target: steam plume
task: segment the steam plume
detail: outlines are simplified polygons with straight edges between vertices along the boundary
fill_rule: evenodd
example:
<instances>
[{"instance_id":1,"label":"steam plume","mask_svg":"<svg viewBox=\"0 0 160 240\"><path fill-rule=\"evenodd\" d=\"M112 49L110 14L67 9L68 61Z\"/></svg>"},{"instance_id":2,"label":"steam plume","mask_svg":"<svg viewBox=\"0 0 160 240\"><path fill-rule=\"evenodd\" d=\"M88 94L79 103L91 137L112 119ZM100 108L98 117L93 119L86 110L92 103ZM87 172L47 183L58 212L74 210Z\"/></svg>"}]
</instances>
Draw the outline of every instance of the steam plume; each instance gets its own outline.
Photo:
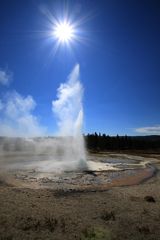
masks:
<instances>
[{"instance_id":1,"label":"steam plume","mask_svg":"<svg viewBox=\"0 0 160 240\"><path fill-rule=\"evenodd\" d=\"M57 91L57 95L58 99L52 102L52 109L58 120L59 132L59 137L28 138L27 137L44 135L45 129L38 123L38 119L32 112L37 104L31 96L23 97L16 92L8 93L3 100L0 101L0 111L1 115L0 122L0 135L16 137L14 138L0 137L0 151L2 158L0 154L0 165L6 168L24 169L25 168L34 169L41 172L54 172L68 170L76 170L83 169L87 167L86 163L84 142L82 134L83 116L83 108L82 104L83 92L83 88L79 78L79 65L76 65L68 78L67 82L60 85ZM21 138L17 138L17 136L21 136Z\"/></svg>"},{"instance_id":2,"label":"steam plume","mask_svg":"<svg viewBox=\"0 0 160 240\"><path fill-rule=\"evenodd\" d=\"M60 86L57 91L57 97L58 99L52 102L52 109L53 111L56 115L58 120L59 132L60 135L69 136L73 136L81 133L83 118L83 109L82 105L83 89L81 82L80 84L79 75L79 65L77 64L71 73L68 78L68 82L60 84Z\"/></svg>"},{"instance_id":3,"label":"steam plume","mask_svg":"<svg viewBox=\"0 0 160 240\"><path fill-rule=\"evenodd\" d=\"M34 100L31 96L24 97L15 91L13 92L8 92L2 100L0 98L0 136L6 136L13 137L17 136L22 137L28 137L44 135L46 129L40 125L38 119L32 112L36 106L36 104Z\"/></svg>"},{"instance_id":4,"label":"steam plume","mask_svg":"<svg viewBox=\"0 0 160 240\"><path fill-rule=\"evenodd\" d=\"M77 63L68 78L67 82L61 84L57 91L57 95L58 99L52 102L52 109L55 114L56 114L58 120L59 132L60 136L65 136L72 137L68 143L68 138L66 142L66 146L64 149L64 158L67 159L69 158L72 161L77 162L78 166L83 168L85 165L85 153L84 142L82 134L83 116L83 108L82 104L83 92L83 88L81 83L79 79L79 66Z\"/></svg>"}]
</instances>

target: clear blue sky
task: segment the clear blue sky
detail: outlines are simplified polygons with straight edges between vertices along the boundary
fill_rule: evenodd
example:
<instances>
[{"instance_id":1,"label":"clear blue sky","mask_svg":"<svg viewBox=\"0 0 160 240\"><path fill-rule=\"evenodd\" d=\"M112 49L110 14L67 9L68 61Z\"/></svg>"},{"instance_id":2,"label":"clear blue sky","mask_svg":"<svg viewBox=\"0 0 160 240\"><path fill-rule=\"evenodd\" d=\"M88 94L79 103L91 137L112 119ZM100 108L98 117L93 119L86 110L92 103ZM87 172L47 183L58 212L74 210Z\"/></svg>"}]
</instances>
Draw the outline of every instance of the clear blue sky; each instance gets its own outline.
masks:
<instances>
[{"instance_id":1,"label":"clear blue sky","mask_svg":"<svg viewBox=\"0 0 160 240\"><path fill-rule=\"evenodd\" d=\"M47 18L42 14L41 7L44 6L54 15L62 17L64 1L47 1L29 0L25 1L17 0L0 0L0 65L1 75L3 71L12 78L9 84L0 83L0 98L3 99L5 94L14 90L23 97L32 96L36 103L33 113L39 120L40 124L48 127L48 133L53 133L56 129L56 123L51 109L52 100L56 98L56 91L60 83L65 81L67 76L70 72L76 63L80 63L81 78L84 88L84 110L85 114L84 129L85 133L92 132L104 132L111 135L120 134L136 135L147 134L160 134L160 0L103 0L67 1L69 15L76 21L83 17L86 17L85 21L79 26L80 34L85 40L81 43L73 42L71 45L72 51L63 44L54 56L52 53L56 42L46 37L45 33L48 29L49 25Z\"/></svg>"}]
</instances>

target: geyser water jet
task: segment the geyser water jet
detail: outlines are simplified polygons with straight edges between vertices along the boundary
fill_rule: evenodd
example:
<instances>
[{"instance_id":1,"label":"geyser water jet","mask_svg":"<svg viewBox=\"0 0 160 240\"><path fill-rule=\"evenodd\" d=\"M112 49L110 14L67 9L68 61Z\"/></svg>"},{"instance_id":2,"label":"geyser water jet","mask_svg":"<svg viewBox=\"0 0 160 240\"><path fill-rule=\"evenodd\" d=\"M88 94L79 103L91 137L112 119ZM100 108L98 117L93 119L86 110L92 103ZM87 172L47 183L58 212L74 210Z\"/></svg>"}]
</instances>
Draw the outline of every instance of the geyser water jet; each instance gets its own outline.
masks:
<instances>
[{"instance_id":1,"label":"geyser water jet","mask_svg":"<svg viewBox=\"0 0 160 240\"><path fill-rule=\"evenodd\" d=\"M82 103L83 95L83 87L80 81L79 70L79 64L76 64L68 78L68 82L61 84L57 91L57 100L52 102L52 107L53 113L57 116L59 130L58 134L63 137L63 141L65 141L65 145L63 145L63 160L71 164L73 163L75 169L87 169L86 159L84 139L82 134L83 120L83 107Z\"/></svg>"}]
</instances>

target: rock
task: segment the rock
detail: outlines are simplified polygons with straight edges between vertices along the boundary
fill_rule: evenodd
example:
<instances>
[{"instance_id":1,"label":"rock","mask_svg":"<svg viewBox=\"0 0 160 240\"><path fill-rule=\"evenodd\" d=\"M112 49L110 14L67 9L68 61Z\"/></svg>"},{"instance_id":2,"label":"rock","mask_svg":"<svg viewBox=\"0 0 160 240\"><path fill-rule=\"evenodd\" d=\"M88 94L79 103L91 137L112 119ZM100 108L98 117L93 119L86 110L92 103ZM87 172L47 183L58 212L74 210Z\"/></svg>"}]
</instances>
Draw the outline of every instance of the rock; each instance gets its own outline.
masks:
<instances>
[{"instance_id":1,"label":"rock","mask_svg":"<svg viewBox=\"0 0 160 240\"><path fill-rule=\"evenodd\" d=\"M106 212L108 211L104 212L102 216L100 217L105 221L110 221L108 220L115 221L115 216L114 212L110 211L112 212Z\"/></svg>"},{"instance_id":2,"label":"rock","mask_svg":"<svg viewBox=\"0 0 160 240\"><path fill-rule=\"evenodd\" d=\"M156 202L154 198L151 196L145 196L144 199L145 201L155 203Z\"/></svg>"},{"instance_id":3,"label":"rock","mask_svg":"<svg viewBox=\"0 0 160 240\"><path fill-rule=\"evenodd\" d=\"M143 234L149 234L150 232L150 230L148 226L139 226L138 229L139 232Z\"/></svg>"}]
</instances>

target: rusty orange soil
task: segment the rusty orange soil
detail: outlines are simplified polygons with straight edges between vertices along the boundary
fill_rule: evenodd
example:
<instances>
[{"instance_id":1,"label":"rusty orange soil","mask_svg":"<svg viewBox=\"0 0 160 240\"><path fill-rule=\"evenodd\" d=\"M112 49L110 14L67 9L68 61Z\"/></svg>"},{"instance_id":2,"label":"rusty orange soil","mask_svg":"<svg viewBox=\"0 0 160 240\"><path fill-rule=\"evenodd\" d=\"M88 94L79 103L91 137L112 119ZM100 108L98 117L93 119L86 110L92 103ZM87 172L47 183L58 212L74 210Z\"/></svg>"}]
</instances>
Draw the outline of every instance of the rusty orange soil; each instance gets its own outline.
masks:
<instances>
[{"instance_id":1,"label":"rusty orange soil","mask_svg":"<svg viewBox=\"0 0 160 240\"><path fill-rule=\"evenodd\" d=\"M89 190L93 191L95 190L104 191L112 188L113 187L117 187L130 186L139 184L146 180L150 178L154 175L155 171L155 169L149 167L144 169L137 171L139 172L134 175L131 175L125 176L118 178L113 179L112 181L104 184L85 185L81 185L80 187L81 191L82 189L90 191Z\"/></svg>"}]
</instances>

